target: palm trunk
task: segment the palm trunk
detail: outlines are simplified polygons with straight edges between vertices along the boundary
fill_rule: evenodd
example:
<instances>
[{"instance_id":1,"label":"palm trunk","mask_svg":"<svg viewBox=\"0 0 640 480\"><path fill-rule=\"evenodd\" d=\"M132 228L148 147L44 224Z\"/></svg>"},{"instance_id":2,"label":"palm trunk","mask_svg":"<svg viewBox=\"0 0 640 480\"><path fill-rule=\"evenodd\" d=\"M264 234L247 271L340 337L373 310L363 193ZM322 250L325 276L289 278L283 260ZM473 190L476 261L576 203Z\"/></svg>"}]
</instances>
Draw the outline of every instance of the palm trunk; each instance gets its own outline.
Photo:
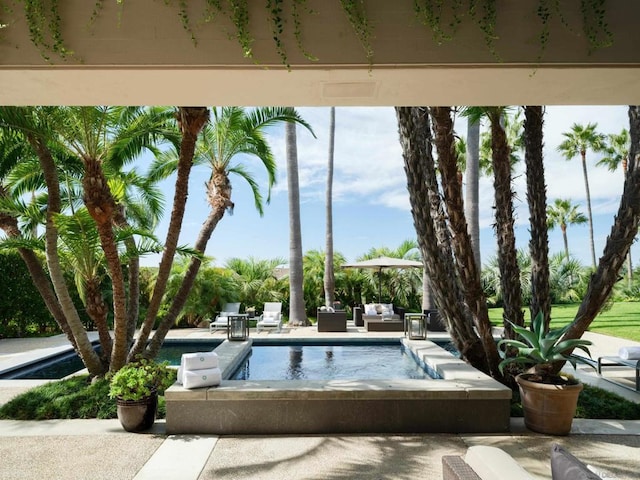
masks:
<instances>
[{"instance_id":1,"label":"palm trunk","mask_svg":"<svg viewBox=\"0 0 640 480\"><path fill-rule=\"evenodd\" d=\"M636 236L640 222L640 169L637 162L640 157L640 106L630 106L629 111L631 144L630 149L628 174L625 179L624 187L619 208L597 269L592 276L585 295L574 320L565 338L579 338L587 330L609 296L613 287L617 280L619 271Z\"/></svg>"},{"instance_id":2,"label":"palm trunk","mask_svg":"<svg viewBox=\"0 0 640 480\"><path fill-rule=\"evenodd\" d=\"M140 329L137 340L129 355L129 359L133 359L138 354L142 352L146 346L151 330L154 324L165 292L178 242L188 194L188 183L198 135L209 120L209 111L207 107L178 107L177 116L182 136L178 163L172 212L163 251L151 300L148 308L146 317Z\"/></svg>"},{"instance_id":3,"label":"palm trunk","mask_svg":"<svg viewBox=\"0 0 640 480\"><path fill-rule=\"evenodd\" d=\"M594 239L593 226L593 221L591 203L590 190L588 178L586 159L586 151L581 151L582 166L583 170L583 174L585 185L586 198L588 215L589 225L590 250L591 252L592 266L595 271L596 268L596 259Z\"/></svg>"},{"instance_id":4,"label":"palm trunk","mask_svg":"<svg viewBox=\"0 0 640 480\"><path fill-rule=\"evenodd\" d=\"M186 302L197 275L202 262L201 257L192 257L179 289L173 299L169 310L157 328L144 354L148 358L154 358L158 353L167 334L171 327L175 322ZM219 221L223 218L226 209L229 207L230 201L220 198L214 203L218 206L212 209L209 215L202 226L195 244L194 249L198 252L204 254L208 242Z\"/></svg>"},{"instance_id":5,"label":"palm trunk","mask_svg":"<svg viewBox=\"0 0 640 480\"><path fill-rule=\"evenodd\" d=\"M99 282L95 279L87 281L85 290L86 302L86 312L96 325L102 349L101 356L106 367L108 367L113 345L112 339L107 325L108 308L102 295Z\"/></svg>"},{"instance_id":6,"label":"palm trunk","mask_svg":"<svg viewBox=\"0 0 640 480\"><path fill-rule=\"evenodd\" d=\"M453 122L450 115L450 107L432 107L430 111L434 122L435 142L438 155L438 164L449 223L452 233L451 238L457 271L463 291L465 301L470 310L485 350L488 364L491 375L496 378L500 376L498 365L500 361L492 333L492 327L488 314L488 309L485 296L482 288L479 267L475 261L474 251L467 227L462 198L462 188L458 178L457 161L455 150L455 142L453 132Z\"/></svg>"},{"instance_id":7,"label":"palm trunk","mask_svg":"<svg viewBox=\"0 0 640 480\"><path fill-rule=\"evenodd\" d=\"M290 309L288 322L292 325L308 325L308 319L306 315L303 286L302 243L301 235L299 189L298 174L298 165L296 135L296 125L292 122L285 123L287 155L287 178L288 184L290 249L289 260Z\"/></svg>"},{"instance_id":8,"label":"palm trunk","mask_svg":"<svg viewBox=\"0 0 640 480\"><path fill-rule=\"evenodd\" d=\"M479 218L479 175L480 177L479 162L480 122L473 122L468 118L467 141L466 170L465 215L467 219L470 239L474 254L476 264L480 270L481 268L480 237Z\"/></svg>"},{"instance_id":9,"label":"palm trunk","mask_svg":"<svg viewBox=\"0 0 640 480\"><path fill-rule=\"evenodd\" d=\"M517 259L517 252L515 242L513 210L513 192L511 186L511 168L509 147L505 132L501 124L501 108L492 108L489 113L491 125L492 163L494 174L496 233L498 248L498 261L501 278L501 288L503 293L504 307L503 317L506 336L514 339L514 332L507 320L517 325L524 325L524 318L522 308L522 297L520 279L520 271Z\"/></svg>"},{"instance_id":10,"label":"palm trunk","mask_svg":"<svg viewBox=\"0 0 640 480\"><path fill-rule=\"evenodd\" d=\"M440 199L431 149L432 143L427 108L422 107L395 107L399 128L400 142L402 147L413 219L424 264L431 282L436 302L452 338L462 357L472 365L484 371L489 371L483 346L469 323L470 314L464 307L464 303L457 279L451 274L455 269L450 244L450 237Z\"/></svg>"},{"instance_id":11,"label":"palm trunk","mask_svg":"<svg viewBox=\"0 0 640 480\"><path fill-rule=\"evenodd\" d=\"M48 198L45 236L46 248L46 257L50 278L60 306L75 340L78 353L91 376L98 376L104 373L103 366L90 341L71 298L65 281L57 250L58 235L54 220L55 215L61 212L61 203L58 174L55 164L50 152L42 142L33 136L28 136L29 141L37 153L47 186Z\"/></svg>"},{"instance_id":12,"label":"palm trunk","mask_svg":"<svg viewBox=\"0 0 640 480\"><path fill-rule=\"evenodd\" d=\"M565 225L561 225L561 231L563 236L563 240L566 260L569 261L568 237L567 234L567 226Z\"/></svg>"},{"instance_id":13,"label":"palm trunk","mask_svg":"<svg viewBox=\"0 0 640 480\"><path fill-rule=\"evenodd\" d=\"M82 181L84 192L84 202L90 215L95 221L112 286L113 298L114 330L114 340L111 355L110 370L116 372L126 363L128 350L127 335L128 330L127 319L126 300L127 296L121 263L113 226L113 221L116 209L115 202L111 193L100 160L84 157L84 175Z\"/></svg>"},{"instance_id":14,"label":"palm trunk","mask_svg":"<svg viewBox=\"0 0 640 480\"><path fill-rule=\"evenodd\" d=\"M60 328L76 351L77 347L75 339L49 281L49 278L43 268L38 258L33 251L19 247L18 251L29 272L34 284L41 296L47 308ZM20 238L21 235L16 218L0 212L0 229L4 231L8 238ZM0 197L6 197L6 192L1 184L0 187Z\"/></svg>"},{"instance_id":15,"label":"palm trunk","mask_svg":"<svg viewBox=\"0 0 640 480\"><path fill-rule=\"evenodd\" d=\"M331 107L330 112L329 141L328 163L327 172L326 205L326 238L325 257L324 282L325 306L333 306L335 299L335 285L334 262L332 204L333 177L334 169L335 124L335 107Z\"/></svg>"},{"instance_id":16,"label":"palm trunk","mask_svg":"<svg viewBox=\"0 0 640 480\"><path fill-rule=\"evenodd\" d=\"M129 259L128 264L128 288L127 315L127 346L132 344L136 329L139 311L140 286L139 282L140 270L140 262L138 254L136 252L136 246L133 238L128 238L124 240ZM115 225L128 228L129 224L121 208L118 209L114 217Z\"/></svg>"},{"instance_id":17,"label":"palm trunk","mask_svg":"<svg viewBox=\"0 0 640 480\"><path fill-rule=\"evenodd\" d=\"M547 206L545 177L543 159L543 109L539 106L526 106L525 111L525 121L524 125L525 137L525 154L527 189L527 198L529 206L531 231L530 235L531 275L531 288L532 292L530 308L530 314L533 320L538 312L542 312L545 320L545 329L548 329L551 316L551 306L549 276L548 243L548 234L546 210Z\"/></svg>"}]
</instances>

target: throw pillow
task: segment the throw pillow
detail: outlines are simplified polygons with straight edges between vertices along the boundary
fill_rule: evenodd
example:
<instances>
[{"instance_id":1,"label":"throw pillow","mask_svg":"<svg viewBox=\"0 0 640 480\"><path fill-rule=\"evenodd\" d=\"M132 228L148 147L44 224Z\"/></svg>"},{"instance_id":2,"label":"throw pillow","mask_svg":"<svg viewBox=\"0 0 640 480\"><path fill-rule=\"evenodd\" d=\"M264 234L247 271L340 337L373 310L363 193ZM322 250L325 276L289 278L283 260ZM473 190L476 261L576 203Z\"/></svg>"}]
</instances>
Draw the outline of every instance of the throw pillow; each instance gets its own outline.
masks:
<instances>
[{"instance_id":1,"label":"throw pillow","mask_svg":"<svg viewBox=\"0 0 640 480\"><path fill-rule=\"evenodd\" d=\"M376 315L377 313L376 309L374 304L366 304L365 307L365 314L368 315Z\"/></svg>"},{"instance_id":2,"label":"throw pillow","mask_svg":"<svg viewBox=\"0 0 640 480\"><path fill-rule=\"evenodd\" d=\"M551 462L552 480L602 480L599 476L587 468L587 466L558 444L553 444L551 451Z\"/></svg>"},{"instance_id":3,"label":"throw pillow","mask_svg":"<svg viewBox=\"0 0 640 480\"><path fill-rule=\"evenodd\" d=\"M271 319L275 318L276 314L276 312L266 311L264 312L263 313L263 318L266 319Z\"/></svg>"},{"instance_id":4,"label":"throw pillow","mask_svg":"<svg viewBox=\"0 0 640 480\"><path fill-rule=\"evenodd\" d=\"M375 309L377 314L382 314L382 305L380 304L375 304Z\"/></svg>"}]
</instances>

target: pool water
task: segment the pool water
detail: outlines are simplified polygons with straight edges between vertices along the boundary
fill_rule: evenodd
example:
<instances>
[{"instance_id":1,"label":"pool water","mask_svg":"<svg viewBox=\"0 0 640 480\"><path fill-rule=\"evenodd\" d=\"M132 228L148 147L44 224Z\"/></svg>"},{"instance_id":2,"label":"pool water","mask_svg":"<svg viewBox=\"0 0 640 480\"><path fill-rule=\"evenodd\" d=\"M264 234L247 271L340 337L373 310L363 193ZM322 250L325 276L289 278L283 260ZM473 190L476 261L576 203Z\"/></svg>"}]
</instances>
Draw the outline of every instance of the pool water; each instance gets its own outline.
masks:
<instances>
[{"instance_id":1,"label":"pool water","mask_svg":"<svg viewBox=\"0 0 640 480\"><path fill-rule=\"evenodd\" d=\"M428 374L402 346L396 343L395 345L303 345L281 346L253 346L251 354L230 379L235 380L321 380L344 379L354 380L369 379L424 379L431 378Z\"/></svg>"}]
</instances>

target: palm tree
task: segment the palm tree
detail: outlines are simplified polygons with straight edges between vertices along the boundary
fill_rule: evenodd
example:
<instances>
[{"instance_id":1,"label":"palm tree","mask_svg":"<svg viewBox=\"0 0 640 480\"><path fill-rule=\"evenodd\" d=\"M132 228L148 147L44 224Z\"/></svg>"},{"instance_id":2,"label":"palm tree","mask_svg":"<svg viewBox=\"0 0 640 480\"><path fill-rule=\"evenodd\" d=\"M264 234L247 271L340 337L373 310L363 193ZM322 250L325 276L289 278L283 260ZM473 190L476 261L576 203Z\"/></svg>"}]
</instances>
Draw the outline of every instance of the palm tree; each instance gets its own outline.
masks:
<instances>
[{"instance_id":1,"label":"palm tree","mask_svg":"<svg viewBox=\"0 0 640 480\"><path fill-rule=\"evenodd\" d=\"M565 139L558 147L558 151L569 161L579 154L582 161L582 165L585 188L589 228L592 267L596 269L596 259L593 228L593 220L588 176L586 160L586 153L588 149L594 152L600 152L604 150L605 146L605 137L596 131L597 123L589 123L586 127L580 124L574 123L570 132L563 133Z\"/></svg>"},{"instance_id":2,"label":"palm tree","mask_svg":"<svg viewBox=\"0 0 640 480\"><path fill-rule=\"evenodd\" d=\"M237 175L248 183L253 193L255 206L259 213L263 213L263 198L258 184L251 173L241 161L249 156L257 159L266 168L268 187L267 203L270 199L270 192L275 180L275 161L270 147L264 135L266 129L281 122L294 122L302 125L313 133L312 129L292 107L261 107L249 111L241 107L213 107L211 111L211 121L203 129L203 138L193 159L193 164L207 164L212 171L206 186L206 196L211 210L204 222L194 245L194 251L200 254L192 257L181 287L174 298L171 307L158 327L156 332L146 351L146 355L154 357L160 349L164 337L174 322L186 300L201 263L201 257L214 230L226 211L233 211L234 205L231 199L232 187L230 179L231 174ZM167 176L175 170L175 166L183 161L183 150L181 146L179 158L172 161L163 160L156 163L155 168L158 176ZM196 137L191 135L194 151ZM141 343L141 334L136 345ZM186 187L182 194L186 195Z\"/></svg>"},{"instance_id":3,"label":"palm tree","mask_svg":"<svg viewBox=\"0 0 640 480\"><path fill-rule=\"evenodd\" d=\"M627 175L628 162L630 143L630 137L628 129L623 129L619 134L610 134L607 136L608 142L605 152L605 156L597 162L596 166L605 166L611 171L615 171L621 167L625 179ZM633 269L632 264L631 251L629 250L627 257L627 276L628 288L632 288L633 278Z\"/></svg>"},{"instance_id":4,"label":"palm tree","mask_svg":"<svg viewBox=\"0 0 640 480\"><path fill-rule=\"evenodd\" d=\"M570 225L577 225L586 223L587 219L584 214L578 211L578 206L571 203L570 199L555 199L553 205L547 206L547 225L550 230L553 230L556 226L560 227L563 237L565 256L568 260L570 258L569 253L567 234L567 227Z\"/></svg>"},{"instance_id":5,"label":"palm tree","mask_svg":"<svg viewBox=\"0 0 640 480\"><path fill-rule=\"evenodd\" d=\"M305 309L303 282L303 257L300 218L300 208L296 127L292 121L285 125L286 139L287 174L289 214L289 289L290 293L289 314L289 321L291 325L309 325Z\"/></svg>"},{"instance_id":6,"label":"palm tree","mask_svg":"<svg viewBox=\"0 0 640 480\"><path fill-rule=\"evenodd\" d=\"M325 259L324 274L323 278L325 302L325 306L333 306L335 299L334 249L333 248L333 222L332 199L333 183L334 161L335 133L335 107L330 107L329 143L326 196L326 236Z\"/></svg>"}]
</instances>

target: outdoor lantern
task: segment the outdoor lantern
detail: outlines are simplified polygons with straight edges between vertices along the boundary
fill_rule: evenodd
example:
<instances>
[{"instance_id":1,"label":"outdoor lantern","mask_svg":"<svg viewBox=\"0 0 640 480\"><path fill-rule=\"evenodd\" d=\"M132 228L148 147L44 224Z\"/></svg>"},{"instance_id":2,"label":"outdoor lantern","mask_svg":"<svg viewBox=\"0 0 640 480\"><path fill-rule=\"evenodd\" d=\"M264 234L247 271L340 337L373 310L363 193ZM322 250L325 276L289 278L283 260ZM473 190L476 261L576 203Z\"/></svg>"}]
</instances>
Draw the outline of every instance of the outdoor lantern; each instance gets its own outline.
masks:
<instances>
[{"instance_id":1,"label":"outdoor lantern","mask_svg":"<svg viewBox=\"0 0 640 480\"><path fill-rule=\"evenodd\" d=\"M405 334L409 339L414 340L422 340L426 339L426 315L418 313L406 313L405 316Z\"/></svg>"},{"instance_id":2,"label":"outdoor lantern","mask_svg":"<svg viewBox=\"0 0 640 480\"><path fill-rule=\"evenodd\" d=\"M234 341L242 341L246 340L249 335L249 328L248 317L245 313L245 315L232 315L228 316L228 323L227 336L229 340Z\"/></svg>"}]
</instances>

